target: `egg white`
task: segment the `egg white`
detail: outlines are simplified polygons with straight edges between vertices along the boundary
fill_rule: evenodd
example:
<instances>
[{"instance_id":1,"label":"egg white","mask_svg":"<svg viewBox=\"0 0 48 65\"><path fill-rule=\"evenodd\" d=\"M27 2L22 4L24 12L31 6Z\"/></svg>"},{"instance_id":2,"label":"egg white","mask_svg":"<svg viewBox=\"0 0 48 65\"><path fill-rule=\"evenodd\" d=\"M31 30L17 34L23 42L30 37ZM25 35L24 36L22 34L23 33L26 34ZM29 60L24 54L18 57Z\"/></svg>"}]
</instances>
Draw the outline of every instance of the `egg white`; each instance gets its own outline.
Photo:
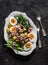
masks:
<instances>
[{"instance_id":1,"label":"egg white","mask_svg":"<svg viewBox=\"0 0 48 65\"><path fill-rule=\"evenodd\" d=\"M13 26L10 28L10 32L14 32L12 30L13 27L17 27L18 26Z\"/></svg>"},{"instance_id":2,"label":"egg white","mask_svg":"<svg viewBox=\"0 0 48 65\"><path fill-rule=\"evenodd\" d=\"M13 17L9 17L11 18L9 20L11 25L16 25L17 24L17 20ZM16 20L15 21L15 23L12 23L11 20L12 19Z\"/></svg>"},{"instance_id":3,"label":"egg white","mask_svg":"<svg viewBox=\"0 0 48 65\"><path fill-rule=\"evenodd\" d=\"M32 47L32 43L30 42L29 42L24 45L24 51L27 51L31 49ZM31 45L31 47L30 48L26 48L26 46L25 45L27 44L30 43Z\"/></svg>"},{"instance_id":4,"label":"egg white","mask_svg":"<svg viewBox=\"0 0 48 65\"><path fill-rule=\"evenodd\" d=\"M30 43L31 42L34 42L35 39L35 34L32 32L28 34L28 37L31 33L32 34L34 35L34 38L32 39L29 38Z\"/></svg>"}]
</instances>

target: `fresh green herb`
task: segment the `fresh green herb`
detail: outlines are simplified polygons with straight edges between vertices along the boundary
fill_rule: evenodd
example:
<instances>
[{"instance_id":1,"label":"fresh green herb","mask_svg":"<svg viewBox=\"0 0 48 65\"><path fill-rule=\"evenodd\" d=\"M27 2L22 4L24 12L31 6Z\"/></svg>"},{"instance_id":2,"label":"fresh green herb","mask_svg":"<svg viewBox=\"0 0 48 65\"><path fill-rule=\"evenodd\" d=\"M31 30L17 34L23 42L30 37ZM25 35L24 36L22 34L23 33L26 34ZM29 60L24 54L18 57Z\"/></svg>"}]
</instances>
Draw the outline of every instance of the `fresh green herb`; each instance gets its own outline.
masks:
<instances>
[{"instance_id":1,"label":"fresh green herb","mask_svg":"<svg viewBox=\"0 0 48 65\"><path fill-rule=\"evenodd\" d=\"M24 18L21 14L17 16L13 16L17 19L18 23L20 23L27 29L29 29L30 25L25 17Z\"/></svg>"},{"instance_id":2,"label":"fresh green herb","mask_svg":"<svg viewBox=\"0 0 48 65\"><path fill-rule=\"evenodd\" d=\"M19 43L15 43L17 44L14 44L14 46L19 47Z\"/></svg>"},{"instance_id":3,"label":"fresh green herb","mask_svg":"<svg viewBox=\"0 0 48 65\"><path fill-rule=\"evenodd\" d=\"M23 46L18 43L14 44L14 46L15 46L17 50L23 51Z\"/></svg>"},{"instance_id":4,"label":"fresh green herb","mask_svg":"<svg viewBox=\"0 0 48 65\"><path fill-rule=\"evenodd\" d=\"M12 46L12 39L9 39L6 44L3 45L7 45L5 46L10 47Z\"/></svg>"},{"instance_id":5,"label":"fresh green herb","mask_svg":"<svg viewBox=\"0 0 48 65\"><path fill-rule=\"evenodd\" d=\"M17 50L23 51L24 49L21 47L17 47Z\"/></svg>"},{"instance_id":6,"label":"fresh green herb","mask_svg":"<svg viewBox=\"0 0 48 65\"><path fill-rule=\"evenodd\" d=\"M12 39L9 39L7 42L7 43L12 44Z\"/></svg>"},{"instance_id":7,"label":"fresh green herb","mask_svg":"<svg viewBox=\"0 0 48 65\"><path fill-rule=\"evenodd\" d=\"M17 50L23 51L23 47L18 43L13 44L12 39L9 39L6 44L3 44L6 46L10 48L15 47L16 47Z\"/></svg>"},{"instance_id":8,"label":"fresh green herb","mask_svg":"<svg viewBox=\"0 0 48 65\"><path fill-rule=\"evenodd\" d=\"M9 44L3 44L7 47L11 48L13 47Z\"/></svg>"}]
</instances>

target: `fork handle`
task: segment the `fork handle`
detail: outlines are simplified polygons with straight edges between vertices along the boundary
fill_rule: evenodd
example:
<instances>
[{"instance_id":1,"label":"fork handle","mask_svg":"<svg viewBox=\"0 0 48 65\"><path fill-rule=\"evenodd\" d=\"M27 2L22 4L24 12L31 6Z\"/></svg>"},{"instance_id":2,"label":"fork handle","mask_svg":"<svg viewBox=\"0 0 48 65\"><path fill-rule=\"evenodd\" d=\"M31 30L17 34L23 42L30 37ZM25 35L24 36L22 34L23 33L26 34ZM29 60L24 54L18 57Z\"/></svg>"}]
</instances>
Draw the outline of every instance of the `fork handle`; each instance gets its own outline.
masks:
<instances>
[{"instance_id":1,"label":"fork handle","mask_svg":"<svg viewBox=\"0 0 48 65\"><path fill-rule=\"evenodd\" d=\"M38 41L39 46L38 44L39 48L41 48L42 47L40 38Z\"/></svg>"},{"instance_id":2,"label":"fork handle","mask_svg":"<svg viewBox=\"0 0 48 65\"><path fill-rule=\"evenodd\" d=\"M38 43L38 47L41 48L42 46L42 44L40 38L40 34L38 30L38 37L39 35Z\"/></svg>"},{"instance_id":3,"label":"fork handle","mask_svg":"<svg viewBox=\"0 0 48 65\"><path fill-rule=\"evenodd\" d=\"M42 25L41 21L40 19L40 23L42 30L43 37L44 36L46 36L46 32Z\"/></svg>"},{"instance_id":4,"label":"fork handle","mask_svg":"<svg viewBox=\"0 0 48 65\"><path fill-rule=\"evenodd\" d=\"M42 28L42 32L43 36L46 36L46 32L44 28Z\"/></svg>"}]
</instances>

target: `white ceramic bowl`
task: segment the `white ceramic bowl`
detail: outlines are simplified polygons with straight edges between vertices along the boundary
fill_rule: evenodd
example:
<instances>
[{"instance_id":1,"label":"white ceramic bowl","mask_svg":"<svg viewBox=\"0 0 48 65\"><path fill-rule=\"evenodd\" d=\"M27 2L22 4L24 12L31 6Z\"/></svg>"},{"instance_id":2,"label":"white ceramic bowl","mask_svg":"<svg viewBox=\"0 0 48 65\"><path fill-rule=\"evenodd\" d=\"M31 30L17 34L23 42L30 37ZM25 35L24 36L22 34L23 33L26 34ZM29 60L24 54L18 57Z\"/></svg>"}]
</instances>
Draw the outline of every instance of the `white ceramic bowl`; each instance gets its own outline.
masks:
<instances>
[{"instance_id":1,"label":"white ceramic bowl","mask_svg":"<svg viewBox=\"0 0 48 65\"><path fill-rule=\"evenodd\" d=\"M37 35L37 29L35 25L31 19L25 14L27 13L17 11L13 11L13 13L12 11L6 19L5 17L5 21L4 30L4 38L6 42L8 39L8 35L6 31L6 28L9 22L9 18L15 15L21 14L27 18L30 22L30 24L33 28L33 32L35 36L34 41L32 48L28 51L27 52L23 51L23 52L16 50L12 48L12 49L16 54L20 54L21 55L26 56L32 53L33 51L36 47Z\"/></svg>"}]
</instances>

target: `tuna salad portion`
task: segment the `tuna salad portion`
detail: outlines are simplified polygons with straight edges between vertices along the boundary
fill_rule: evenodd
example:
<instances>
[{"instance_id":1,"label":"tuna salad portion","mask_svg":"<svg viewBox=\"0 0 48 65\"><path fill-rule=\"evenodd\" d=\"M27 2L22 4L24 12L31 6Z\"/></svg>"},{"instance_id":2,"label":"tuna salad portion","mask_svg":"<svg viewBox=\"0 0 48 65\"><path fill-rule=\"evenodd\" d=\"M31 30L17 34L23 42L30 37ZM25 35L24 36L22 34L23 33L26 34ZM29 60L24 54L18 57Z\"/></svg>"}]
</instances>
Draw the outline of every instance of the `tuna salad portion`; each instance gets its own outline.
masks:
<instances>
[{"instance_id":1,"label":"tuna salad portion","mask_svg":"<svg viewBox=\"0 0 48 65\"><path fill-rule=\"evenodd\" d=\"M31 22L27 19L26 18L26 17L21 14L17 15L16 15L9 18L9 22L7 26L6 31L8 35L8 40L6 44L4 44L8 47L13 48L17 50L22 52L25 51L27 52L28 51L32 48L32 39L34 39L34 34L32 32L33 27L31 26L29 22Z\"/></svg>"}]
</instances>

